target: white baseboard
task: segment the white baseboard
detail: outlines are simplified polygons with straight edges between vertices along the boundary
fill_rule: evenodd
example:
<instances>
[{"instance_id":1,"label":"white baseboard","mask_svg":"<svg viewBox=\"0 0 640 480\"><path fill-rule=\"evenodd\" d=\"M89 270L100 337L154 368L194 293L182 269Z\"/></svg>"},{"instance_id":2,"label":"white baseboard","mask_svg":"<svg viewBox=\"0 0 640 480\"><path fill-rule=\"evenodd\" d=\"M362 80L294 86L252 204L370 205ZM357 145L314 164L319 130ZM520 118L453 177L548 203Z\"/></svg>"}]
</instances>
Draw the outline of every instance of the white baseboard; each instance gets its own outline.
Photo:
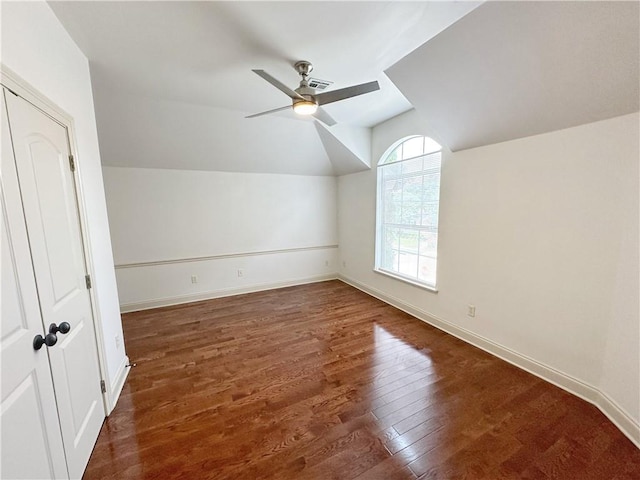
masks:
<instances>
[{"instance_id":1,"label":"white baseboard","mask_svg":"<svg viewBox=\"0 0 640 480\"><path fill-rule=\"evenodd\" d=\"M129 359L126 355L119 367L113 382L111 382L108 394L109 403L108 407L108 411L107 415L111 414L116 405L123 388L131 367L127 365L129 365Z\"/></svg>"},{"instance_id":2,"label":"white baseboard","mask_svg":"<svg viewBox=\"0 0 640 480\"><path fill-rule=\"evenodd\" d=\"M556 369L529 357L521 354L495 342L431 314L377 289L359 282L340 273L338 279L439 329L510 363L581 398L597 407L640 449L640 425L630 415L603 392L598 389Z\"/></svg>"},{"instance_id":3,"label":"white baseboard","mask_svg":"<svg viewBox=\"0 0 640 480\"><path fill-rule=\"evenodd\" d=\"M337 279L336 273L332 273L294 279L280 282L274 282L246 285L248 286L228 288L193 294L182 295L122 304L120 306L121 313L125 313L181 304L194 302L242 294L275 289L298 285L313 283Z\"/></svg>"},{"instance_id":4,"label":"white baseboard","mask_svg":"<svg viewBox=\"0 0 640 480\"><path fill-rule=\"evenodd\" d=\"M607 418L615 425L640 449L640 425L623 409L612 399L604 392L598 390L598 396L594 402L590 402L598 407Z\"/></svg>"}]
</instances>

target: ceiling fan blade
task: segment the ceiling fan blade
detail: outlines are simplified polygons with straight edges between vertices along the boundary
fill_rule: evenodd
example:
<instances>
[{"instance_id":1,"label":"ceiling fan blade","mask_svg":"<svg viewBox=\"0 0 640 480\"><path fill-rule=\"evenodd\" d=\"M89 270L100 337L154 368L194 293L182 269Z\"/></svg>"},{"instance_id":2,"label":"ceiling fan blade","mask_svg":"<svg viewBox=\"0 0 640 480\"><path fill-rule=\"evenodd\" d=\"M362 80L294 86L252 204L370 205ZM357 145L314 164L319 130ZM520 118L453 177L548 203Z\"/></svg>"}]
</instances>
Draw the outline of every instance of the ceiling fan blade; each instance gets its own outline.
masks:
<instances>
[{"instance_id":1,"label":"ceiling fan blade","mask_svg":"<svg viewBox=\"0 0 640 480\"><path fill-rule=\"evenodd\" d=\"M299 99L306 100L302 96L263 70L257 69L253 69L252 71L261 77L284 93L293 99Z\"/></svg>"},{"instance_id":2,"label":"ceiling fan blade","mask_svg":"<svg viewBox=\"0 0 640 480\"><path fill-rule=\"evenodd\" d=\"M281 107L274 109L247 116L244 118L253 118L280 111L286 110L291 108L291 105L286 105L288 106Z\"/></svg>"},{"instance_id":3,"label":"ceiling fan blade","mask_svg":"<svg viewBox=\"0 0 640 480\"><path fill-rule=\"evenodd\" d=\"M315 99L319 105L324 105L345 99L379 90L379 85L377 81L373 81L367 83L344 88L315 95Z\"/></svg>"},{"instance_id":4,"label":"ceiling fan blade","mask_svg":"<svg viewBox=\"0 0 640 480\"><path fill-rule=\"evenodd\" d=\"M314 114L312 114L315 118L321 121L325 124L329 126L332 126L336 124L336 122L325 110L320 107L318 107L318 108Z\"/></svg>"}]
</instances>

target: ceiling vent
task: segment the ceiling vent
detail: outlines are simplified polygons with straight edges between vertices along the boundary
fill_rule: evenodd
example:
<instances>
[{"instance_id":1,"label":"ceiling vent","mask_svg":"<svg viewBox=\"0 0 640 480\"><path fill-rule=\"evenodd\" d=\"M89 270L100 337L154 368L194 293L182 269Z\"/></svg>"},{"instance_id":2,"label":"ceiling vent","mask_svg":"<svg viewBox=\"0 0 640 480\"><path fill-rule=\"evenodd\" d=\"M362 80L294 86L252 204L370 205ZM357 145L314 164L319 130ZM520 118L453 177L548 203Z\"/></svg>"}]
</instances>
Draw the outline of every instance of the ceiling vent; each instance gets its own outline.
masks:
<instances>
[{"instance_id":1,"label":"ceiling vent","mask_svg":"<svg viewBox=\"0 0 640 480\"><path fill-rule=\"evenodd\" d=\"M308 81L309 87L313 88L317 90L323 90L333 83L334 82L319 79L315 78L309 78Z\"/></svg>"}]
</instances>

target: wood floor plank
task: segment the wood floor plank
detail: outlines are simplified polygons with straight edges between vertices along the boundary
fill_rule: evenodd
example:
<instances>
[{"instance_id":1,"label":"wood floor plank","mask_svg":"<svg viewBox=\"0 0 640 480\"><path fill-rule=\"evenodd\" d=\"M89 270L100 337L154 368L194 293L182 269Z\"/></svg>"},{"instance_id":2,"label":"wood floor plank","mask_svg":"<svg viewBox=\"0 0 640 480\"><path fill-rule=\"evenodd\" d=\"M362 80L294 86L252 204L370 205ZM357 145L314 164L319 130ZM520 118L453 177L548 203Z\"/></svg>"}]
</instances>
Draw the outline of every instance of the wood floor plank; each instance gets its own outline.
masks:
<instances>
[{"instance_id":1,"label":"wood floor plank","mask_svg":"<svg viewBox=\"0 0 640 480\"><path fill-rule=\"evenodd\" d=\"M337 280L126 314L122 319L129 358L138 365L132 369L115 411L106 420L85 474L85 479L296 479L384 480L435 479L640 479L640 451L594 407L550 384L434 328Z\"/></svg>"}]
</instances>

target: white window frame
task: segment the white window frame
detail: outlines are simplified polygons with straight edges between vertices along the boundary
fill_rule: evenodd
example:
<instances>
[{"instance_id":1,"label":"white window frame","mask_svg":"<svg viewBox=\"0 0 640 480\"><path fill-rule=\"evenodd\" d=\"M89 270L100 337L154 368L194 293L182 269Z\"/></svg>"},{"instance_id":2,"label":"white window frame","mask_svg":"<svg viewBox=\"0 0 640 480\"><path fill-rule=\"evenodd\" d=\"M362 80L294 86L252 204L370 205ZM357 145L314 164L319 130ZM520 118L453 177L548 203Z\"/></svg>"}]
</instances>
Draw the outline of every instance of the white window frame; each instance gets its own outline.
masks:
<instances>
[{"instance_id":1,"label":"white window frame","mask_svg":"<svg viewBox=\"0 0 640 480\"><path fill-rule=\"evenodd\" d=\"M377 165L376 216L375 259L374 271L379 273L428 290L437 293L437 263L439 212L440 196L442 149L426 149L427 153L424 153L427 142L433 142L434 148L436 144L431 138L418 135L405 137L394 143L383 155ZM421 170L397 174L397 179L402 180L414 177L437 173L439 177L438 188L438 194L436 204L436 224L429 226L406 223L384 223L384 205L383 178L382 169L391 165L414 161L419 158L425 159L429 157L436 161L437 166L425 169L424 162ZM435 262L435 278L432 283L418 278L419 273L419 262L416 267L416 276L410 276L399 272L400 268L393 270L383 267L383 230L385 226L401 229L418 231L418 236L420 240L420 232L435 233L436 237L435 255L421 255L419 242L416 252L410 253L417 256L418 263L421 257L432 258ZM410 158L404 158L390 162L387 159L405 143L416 138L424 138L422 153ZM423 197L421 208L422 210L427 202ZM401 255L401 244L398 244L397 251Z\"/></svg>"}]
</instances>

